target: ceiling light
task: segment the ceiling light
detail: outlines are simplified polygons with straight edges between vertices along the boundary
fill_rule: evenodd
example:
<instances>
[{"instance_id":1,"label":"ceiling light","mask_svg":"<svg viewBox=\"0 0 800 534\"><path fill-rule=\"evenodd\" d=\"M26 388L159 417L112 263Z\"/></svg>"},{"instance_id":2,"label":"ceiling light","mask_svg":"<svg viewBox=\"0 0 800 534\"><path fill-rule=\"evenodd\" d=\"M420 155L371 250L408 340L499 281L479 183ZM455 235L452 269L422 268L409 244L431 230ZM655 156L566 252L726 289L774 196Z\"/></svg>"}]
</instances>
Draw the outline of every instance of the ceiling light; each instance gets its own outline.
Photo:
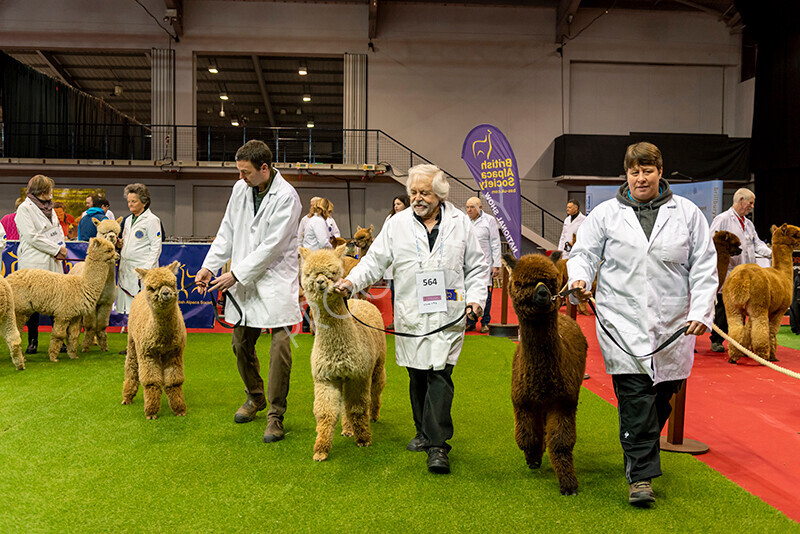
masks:
<instances>
[{"instance_id":1,"label":"ceiling light","mask_svg":"<svg viewBox=\"0 0 800 534\"><path fill-rule=\"evenodd\" d=\"M296 110L296 114L299 115L303 114L302 113L302 109L298 107Z\"/></svg>"},{"instance_id":2,"label":"ceiling light","mask_svg":"<svg viewBox=\"0 0 800 534\"><path fill-rule=\"evenodd\" d=\"M229 98L226 92L220 92L219 94L219 98L224 101L227 101Z\"/></svg>"},{"instance_id":3,"label":"ceiling light","mask_svg":"<svg viewBox=\"0 0 800 534\"><path fill-rule=\"evenodd\" d=\"M314 128L315 124L313 120L308 120L306 125L308 129L309 128Z\"/></svg>"},{"instance_id":4,"label":"ceiling light","mask_svg":"<svg viewBox=\"0 0 800 534\"><path fill-rule=\"evenodd\" d=\"M120 96L123 94L124 90L122 85L118 84L117 84L115 85L114 86L113 95L116 96Z\"/></svg>"},{"instance_id":5,"label":"ceiling light","mask_svg":"<svg viewBox=\"0 0 800 534\"><path fill-rule=\"evenodd\" d=\"M282 115L286 115L287 113L287 112L286 108L281 108L280 110L280 114Z\"/></svg>"},{"instance_id":6,"label":"ceiling light","mask_svg":"<svg viewBox=\"0 0 800 534\"><path fill-rule=\"evenodd\" d=\"M240 123L239 123L238 119L234 118L231 121L231 125L234 126L239 126Z\"/></svg>"},{"instance_id":7,"label":"ceiling light","mask_svg":"<svg viewBox=\"0 0 800 534\"><path fill-rule=\"evenodd\" d=\"M298 69L298 74L302 76L304 76L308 74L307 67L303 64L301 63Z\"/></svg>"},{"instance_id":8,"label":"ceiling light","mask_svg":"<svg viewBox=\"0 0 800 534\"><path fill-rule=\"evenodd\" d=\"M256 107L255 109L254 107L253 113L257 115L258 114L260 113L260 109Z\"/></svg>"},{"instance_id":9,"label":"ceiling light","mask_svg":"<svg viewBox=\"0 0 800 534\"><path fill-rule=\"evenodd\" d=\"M219 116L222 118L226 117L225 116L224 106L224 102L221 102L221 107L219 112Z\"/></svg>"},{"instance_id":10,"label":"ceiling light","mask_svg":"<svg viewBox=\"0 0 800 534\"><path fill-rule=\"evenodd\" d=\"M302 97L302 101L305 102L310 102L311 100L311 96L309 93L305 93Z\"/></svg>"},{"instance_id":11,"label":"ceiling light","mask_svg":"<svg viewBox=\"0 0 800 534\"><path fill-rule=\"evenodd\" d=\"M209 60L208 72L213 74L217 74L219 72L216 64L214 60Z\"/></svg>"}]
</instances>

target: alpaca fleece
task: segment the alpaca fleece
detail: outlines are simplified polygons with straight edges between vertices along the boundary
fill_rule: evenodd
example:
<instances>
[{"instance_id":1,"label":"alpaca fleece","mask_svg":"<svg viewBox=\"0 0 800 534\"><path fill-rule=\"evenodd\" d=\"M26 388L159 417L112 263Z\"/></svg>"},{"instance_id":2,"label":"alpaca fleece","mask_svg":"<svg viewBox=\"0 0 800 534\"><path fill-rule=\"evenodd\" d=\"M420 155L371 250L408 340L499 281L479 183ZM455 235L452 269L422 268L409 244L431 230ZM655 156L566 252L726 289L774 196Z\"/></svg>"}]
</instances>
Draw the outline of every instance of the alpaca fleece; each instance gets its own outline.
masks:
<instances>
[{"instance_id":1,"label":"alpaca fleece","mask_svg":"<svg viewBox=\"0 0 800 534\"><path fill-rule=\"evenodd\" d=\"M359 324L347 313L342 296L332 290L335 282L343 277L345 247L341 246L335 251L324 249L312 252L303 248L299 249L303 259L301 280L307 300L313 311L316 333L311 354L311 367L314 384L314 412L317 423L317 437L315 442L313 459L317 461L327 460L330 452L334 429L341 415L343 436L354 436L358 446L369 446L372 440L370 421L377 421L380 413L381 396L385 383L386 340L384 333ZM374 305L364 300L349 300L348 304L352 313L362 321L377 328L383 328L382 316Z\"/></svg>"},{"instance_id":2,"label":"alpaca fleece","mask_svg":"<svg viewBox=\"0 0 800 534\"><path fill-rule=\"evenodd\" d=\"M128 339L122 404L131 404L141 382L144 389L144 410L147 419L156 419L160 409L162 388L166 394L170 408L177 417L187 414L182 388L184 382L183 353L186 343L186 328L178 304L177 274L180 264L177 260L168 266L145 270L137 267L136 271L142 281L142 290L134 299L131 305L128 323Z\"/></svg>"},{"instance_id":3,"label":"alpaca fleece","mask_svg":"<svg viewBox=\"0 0 800 534\"><path fill-rule=\"evenodd\" d=\"M740 265L734 268L728 276L722 288L723 299L727 317L729 335L743 346L751 350L759 356L770 361L778 361L776 357L776 336L780 328L782 317L791 305L793 286L792 250L800 246L800 228L784 223L780 228L773 227L772 242L772 268L763 268L753 263ZM735 364L743 353L728 343L729 362Z\"/></svg>"},{"instance_id":4,"label":"alpaca fleece","mask_svg":"<svg viewBox=\"0 0 800 534\"><path fill-rule=\"evenodd\" d=\"M726 231L716 231L713 237L713 241L717 254L717 271L719 279L718 292L720 292L727 276L731 257L742 253L740 239L733 233Z\"/></svg>"},{"instance_id":5,"label":"alpaca fleece","mask_svg":"<svg viewBox=\"0 0 800 534\"><path fill-rule=\"evenodd\" d=\"M66 342L68 356L73 359L77 358L77 347L79 339L81 316L94 309L105 285L110 266L112 270L117 256L114 245L101 237L90 238L83 275L74 276L37 269L22 269L11 274L7 278L13 292L17 323L17 328L20 332L32 313L37 312L41 314L53 316L53 325L48 353L51 361L58 361L58 356L62 343Z\"/></svg>"},{"instance_id":6,"label":"alpaca fleece","mask_svg":"<svg viewBox=\"0 0 800 534\"><path fill-rule=\"evenodd\" d=\"M11 358L16 370L25 370L24 357L21 348L21 337L16 322L12 290L5 278L0 278L0 334L5 340L10 352Z\"/></svg>"},{"instance_id":7,"label":"alpaca fleece","mask_svg":"<svg viewBox=\"0 0 800 534\"><path fill-rule=\"evenodd\" d=\"M512 268L509 293L520 324L520 341L514 353L512 372L512 398L515 420L515 439L530 469L540 468L544 450L548 450L552 466L558 479L561 493L565 495L577 494L578 482L575 473L572 453L576 440L576 414L579 395L585 369L588 344L576 321L558 312L558 304L550 298L560 291L558 270L550 259L542 255L525 255L517 261L512 255L506 255L505 260Z\"/></svg>"}]
</instances>

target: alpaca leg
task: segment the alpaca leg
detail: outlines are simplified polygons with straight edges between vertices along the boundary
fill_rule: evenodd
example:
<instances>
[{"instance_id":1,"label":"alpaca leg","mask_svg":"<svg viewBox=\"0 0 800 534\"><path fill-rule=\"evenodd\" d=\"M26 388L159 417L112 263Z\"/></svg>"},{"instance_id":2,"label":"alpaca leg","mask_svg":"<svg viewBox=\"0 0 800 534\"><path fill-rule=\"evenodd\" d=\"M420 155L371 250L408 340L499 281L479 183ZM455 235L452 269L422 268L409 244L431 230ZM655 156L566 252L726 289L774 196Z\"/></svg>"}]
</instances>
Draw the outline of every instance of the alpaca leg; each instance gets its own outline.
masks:
<instances>
[{"instance_id":1,"label":"alpaca leg","mask_svg":"<svg viewBox=\"0 0 800 534\"><path fill-rule=\"evenodd\" d=\"M342 430L341 435L347 437L354 437L354 430L352 422L345 407L344 401L344 397L342 395L342 402L340 406L341 422Z\"/></svg>"},{"instance_id":2,"label":"alpaca leg","mask_svg":"<svg viewBox=\"0 0 800 534\"><path fill-rule=\"evenodd\" d=\"M370 421L378 421L380 416L381 400L382 392L385 386L386 381L385 364L385 357L383 358L379 358L373 370L371 384L370 405Z\"/></svg>"},{"instance_id":3,"label":"alpaca leg","mask_svg":"<svg viewBox=\"0 0 800 534\"><path fill-rule=\"evenodd\" d=\"M750 317L750 334L754 353L765 359L769 358L770 350L770 338L769 321L768 317L765 313Z\"/></svg>"},{"instance_id":4,"label":"alpaca leg","mask_svg":"<svg viewBox=\"0 0 800 534\"><path fill-rule=\"evenodd\" d=\"M543 453L544 427L543 414L538 410L530 406L518 404L514 404L515 430L515 437L518 447L523 451L527 465L532 469L540 468Z\"/></svg>"},{"instance_id":5,"label":"alpaca leg","mask_svg":"<svg viewBox=\"0 0 800 534\"><path fill-rule=\"evenodd\" d=\"M575 473L572 453L576 440L576 430L575 407L554 410L548 413L546 425L546 438L550 459L559 482L560 490L563 495L577 495L578 483Z\"/></svg>"},{"instance_id":6,"label":"alpaca leg","mask_svg":"<svg viewBox=\"0 0 800 534\"><path fill-rule=\"evenodd\" d=\"M95 317L95 333L99 347L102 352L108 352L107 331L112 305L112 303L105 303L98 306Z\"/></svg>"},{"instance_id":7,"label":"alpaca leg","mask_svg":"<svg viewBox=\"0 0 800 534\"><path fill-rule=\"evenodd\" d=\"M124 372L123 397L122 404L126 405L131 404L138 390L139 385L138 364L137 356L134 342L129 335L128 339L127 350L125 361Z\"/></svg>"},{"instance_id":8,"label":"alpaca leg","mask_svg":"<svg viewBox=\"0 0 800 534\"><path fill-rule=\"evenodd\" d=\"M733 339L745 346L745 324L742 310L729 306L726 300L726 313L728 324L728 335ZM735 364L740 359L742 355L741 351L729 343L728 348L729 362Z\"/></svg>"},{"instance_id":9,"label":"alpaca leg","mask_svg":"<svg viewBox=\"0 0 800 534\"><path fill-rule=\"evenodd\" d=\"M366 379L355 379L345 382L343 394L344 398L345 412L349 421L351 422L357 445L362 447L371 445L371 432L369 418L371 386L369 377Z\"/></svg>"},{"instance_id":10,"label":"alpaca leg","mask_svg":"<svg viewBox=\"0 0 800 534\"><path fill-rule=\"evenodd\" d=\"M165 388L165 392L171 409L176 416L184 416L187 410L183 394L182 387L185 377L184 377L182 357L183 356L179 355L172 359L165 365L164 369L163 380Z\"/></svg>"},{"instance_id":11,"label":"alpaca leg","mask_svg":"<svg viewBox=\"0 0 800 534\"><path fill-rule=\"evenodd\" d=\"M23 331L25 325L29 319L30 316L19 312L19 310L15 310L16 325L17 331L20 336ZM24 368L24 363L27 359L23 353L22 358L23 366Z\"/></svg>"},{"instance_id":12,"label":"alpaca leg","mask_svg":"<svg viewBox=\"0 0 800 534\"><path fill-rule=\"evenodd\" d=\"M139 368L139 380L143 387L144 407L146 418L149 420L157 418L160 408L163 383L163 371L160 366L150 358L141 358Z\"/></svg>"},{"instance_id":13,"label":"alpaca leg","mask_svg":"<svg viewBox=\"0 0 800 534\"><path fill-rule=\"evenodd\" d=\"M84 336L82 344L82 352L88 352L94 341L94 339L96 328L95 310L91 310L83 316L84 332Z\"/></svg>"},{"instance_id":14,"label":"alpaca leg","mask_svg":"<svg viewBox=\"0 0 800 534\"><path fill-rule=\"evenodd\" d=\"M66 343L68 356L72 359L78 359L77 353L78 345L80 340L81 320L80 316L71 320L68 326Z\"/></svg>"},{"instance_id":15,"label":"alpaca leg","mask_svg":"<svg viewBox=\"0 0 800 534\"><path fill-rule=\"evenodd\" d=\"M21 337L17 328L14 313L8 313L0 322L0 329L10 351L11 358L16 370L25 370L24 357L21 348Z\"/></svg>"},{"instance_id":16,"label":"alpaca leg","mask_svg":"<svg viewBox=\"0 0 800 534\"><path fill-rule=\"evenodd\" d=\"M777 340L776 336L780 329L782 318L782 314L776 314L775 316L770 318L769 323L770 345L769 357L769 361L775 362L779 361L776 356L777 344Z\"/></svg>"},{"instance_id":17,"label":"alpaca leg","mask_svg":"<svg viewBox=\"0 0 800 534\"><path fill-rule=\"evenodd\" d=\"M323 382L315 381L315 397L313 410L317 423L316 429L317 433L317 437L314 446L314 454L313 459L316 461L323 461L327 459L331 448L334 430L339 417L342 400L340 391L335 385L328 382Z\"/></svg>"},{"instance_id":18,"label":"alpaca leg","mask_svg":"<svg viewBox=\"0 0 800 534\"><path fill-rule=\"evenodd\" d=\"M68 322L60 318L53 317L53 324L48 352L50 360L53 362L58 362L58 355L63 344L67 336Z\"/></svg>"}]
</instances>

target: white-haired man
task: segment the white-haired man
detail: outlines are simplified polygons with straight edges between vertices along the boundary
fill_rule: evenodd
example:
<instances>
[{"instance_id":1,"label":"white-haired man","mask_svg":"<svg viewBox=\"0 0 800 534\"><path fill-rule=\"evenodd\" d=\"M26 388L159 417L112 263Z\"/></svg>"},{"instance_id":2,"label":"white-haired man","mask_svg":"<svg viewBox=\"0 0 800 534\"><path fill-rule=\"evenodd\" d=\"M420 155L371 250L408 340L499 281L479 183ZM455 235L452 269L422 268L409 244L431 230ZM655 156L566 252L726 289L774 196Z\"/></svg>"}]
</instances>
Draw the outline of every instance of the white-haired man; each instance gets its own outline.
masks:
<instances>
[{"instance_id":1,"label":"white-haired man","mask_svg":"<svg viewBox=\"0 0 800 534\"><path fill-rule=\"evenodd\" d=\"M758 237L753 223L745 217L750 214L754 206L755 200L755 194L747 188L740 188L735 192L731 208L715 217L710 227L710 235L713 237L717 231L727 231L733 233L740 239L742 253L736 256L731 256L728 268L728 273L738 265L749 263L756 263L756 257L771 258L771 249ZM715 307L714 324L727 333L727 320L722 295L718 292ZM712 330L711 337L711 350L715 352L724 352L723 339L719 334Z\"/></svg>"},{"instance_id":2,"label":"white-haired man","mask_svg":"<svg viewBox=\"0 0 800 534\"><path fill-rule=\"evenodd\" d=\"M454 388L451 375L462 347L464 335L464 322L458 320L467 304L479 316L486 299L490 270L468 217L447 200L449 185L442 171L433 165L418 165L410 169L407 187L412 209L401 211L387 221L365 256L346 278L337 282L337 291L344 294L363 289L381 278L386 269L391 266L395 283L395 327L398 332L417 334L421 337L396 337L396 362L407 368L410 379L410 396L416 434L407 447L410 451L428 451L427 469L435 473L450 473L447 441L454 435L451 411ZM425 335L452 322L456 324L437 333Z\"/></svg>"},{"instance_id":3,"label":"white-haired man","mask_svg":"<svg viewBox=\"0 0 800 534\"><path fill-rule=\"evenodd\" d=\"M483 212L481 200L477 197L471 197L466 202L465 206L467 214L472 221L475 232L487 263L491 266L491 278L499 278L501 271L501 244L499 230L496 220ZM492 286L490 279L487 291L487 297L483 315L481 319L480 333L488 333L491 320L491 312ZM478 321L467 318L467 330L475 330Z\"/></svg>"},{"instance_id":4,"label":"white-haired man","mask_svg":"<svg viewBox=\"0 0 800 534\"><path fill-rule=\"evenodd\" d=\"M564 221L561 235L559 240L558 249L562 251L562 257L566 259L569 257L570 251L574 243L573 238L577 233L580 226L586 218L584 214L580 212L580 205L578 201L574 199L569 199L567 203L567 216Z\"/></svg>"}]
</instances>

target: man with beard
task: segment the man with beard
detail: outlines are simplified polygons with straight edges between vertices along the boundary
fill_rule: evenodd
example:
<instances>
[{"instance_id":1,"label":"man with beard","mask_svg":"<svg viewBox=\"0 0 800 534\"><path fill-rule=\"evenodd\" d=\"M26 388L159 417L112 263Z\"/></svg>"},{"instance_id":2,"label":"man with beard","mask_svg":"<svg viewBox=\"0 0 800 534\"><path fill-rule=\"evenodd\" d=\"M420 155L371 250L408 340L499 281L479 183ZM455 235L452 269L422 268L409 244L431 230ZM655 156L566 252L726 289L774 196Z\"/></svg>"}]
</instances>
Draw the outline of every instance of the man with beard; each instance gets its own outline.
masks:
<instances>
[{"instance_id":1,"label":"man with beard","mask_svg":"<svg viewBox=\"0 0 800 534\"><path fill-rule=\"evenodd\" d=\"M479 317L482 313L490 278L490 268L480 247L470 219L446 199L449 192L449 183L441 170L432 165L419 165L410 169L407 187L412 209L401 211L387 221L365 256L346 278L337 283L337 291L345 295L369 286L381 278L387 268L392 267L396 293L394 324L397 332L415 334L421 337L397 337L396 342L396 359L398 364L407 368L410 379L410 396L416 434L406 448L411 451L427 451L427 469L434 473L450 473L447 442L453 435L451 412L454 388L451 376L463 343L465 324L458 319L463 316L465 304ZM452 322L457 323L431 336L427 334Z\"/></svg>"}]
</instances>

